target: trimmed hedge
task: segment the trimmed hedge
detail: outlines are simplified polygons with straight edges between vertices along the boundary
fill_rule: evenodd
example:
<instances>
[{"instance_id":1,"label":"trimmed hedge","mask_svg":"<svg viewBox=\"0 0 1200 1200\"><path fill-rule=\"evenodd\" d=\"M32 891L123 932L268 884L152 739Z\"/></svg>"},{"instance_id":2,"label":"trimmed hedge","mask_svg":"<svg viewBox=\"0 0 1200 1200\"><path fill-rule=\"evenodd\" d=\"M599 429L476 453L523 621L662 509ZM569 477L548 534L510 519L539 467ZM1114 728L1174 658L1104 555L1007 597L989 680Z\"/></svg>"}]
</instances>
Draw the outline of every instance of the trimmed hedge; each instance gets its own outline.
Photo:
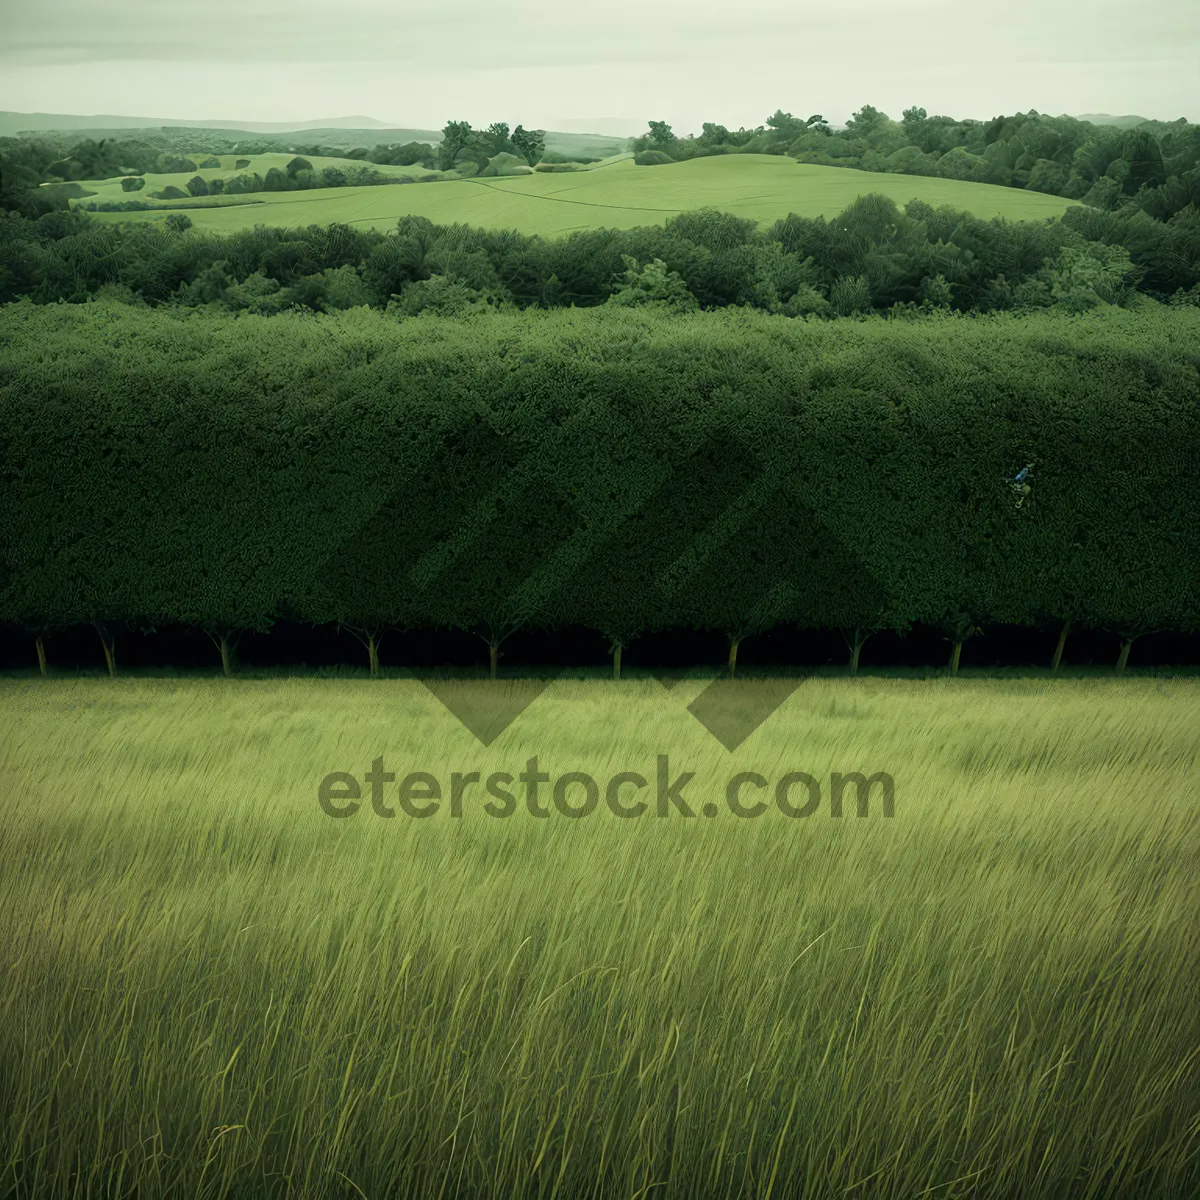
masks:
<instances>
[{"instance_id":1,"label":"trimmed hedge","mask_svg":"<svg viewBox=\"0 0 1200 1200\"><path fill-rule=\"evenodd\" d=\"M675 317L652 307L392 319L363 308L329 317L290 312L268 319L139 310L108 302L38 307L25 299L0 310L0 469L8 496L0 509L0 617L36 631L100 621L147 627L182 621L212 630L268 627L278 616L358 627L477 628L495 643L518 627L591 626L620 643L653 629L723 629L733 640L784 622L807 627L905 629L918 622L938 624L960 639L985 622L1093 625L1126 633L1200 628L1200 312L1192 308L1064 314L931 317L918 323L869 318L831 325L734 309Z\"/></svg>"}]
</instances>

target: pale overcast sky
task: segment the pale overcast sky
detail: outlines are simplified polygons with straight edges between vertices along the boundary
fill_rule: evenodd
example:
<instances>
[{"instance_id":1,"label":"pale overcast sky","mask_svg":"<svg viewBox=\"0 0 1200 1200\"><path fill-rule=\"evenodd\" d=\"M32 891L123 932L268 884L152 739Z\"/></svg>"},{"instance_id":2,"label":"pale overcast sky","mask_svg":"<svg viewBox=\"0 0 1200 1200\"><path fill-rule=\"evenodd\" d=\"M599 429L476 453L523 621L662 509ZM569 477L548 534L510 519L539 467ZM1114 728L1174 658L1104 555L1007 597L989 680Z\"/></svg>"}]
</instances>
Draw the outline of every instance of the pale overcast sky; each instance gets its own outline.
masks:
<instances>
[{"instance_id":1,"label":"pale overcast sky","mask_svg":"<svg viewBox=\"0 0 1200 1200\"><path fill-rule=\"evenodd\" d=\"M640 132L649 119L667 120L679 134L698 133L705 119L735 128L759 126L778 106L800 118L819 112L836 125L867 102L897 118L913 103L934 114L983 119L1017 111L1129 114L1200 122L1200 4L1193 0L850 0L765 0L718 4L705 0L431 0L424 4L390 0L8 0L0 49L0 109L85 114L101 113L201 120L296 121L364 114L399 126L439 129L451 118L562 130L604 118L619 122L596 132Z\"/></svg>"}]
</instances>

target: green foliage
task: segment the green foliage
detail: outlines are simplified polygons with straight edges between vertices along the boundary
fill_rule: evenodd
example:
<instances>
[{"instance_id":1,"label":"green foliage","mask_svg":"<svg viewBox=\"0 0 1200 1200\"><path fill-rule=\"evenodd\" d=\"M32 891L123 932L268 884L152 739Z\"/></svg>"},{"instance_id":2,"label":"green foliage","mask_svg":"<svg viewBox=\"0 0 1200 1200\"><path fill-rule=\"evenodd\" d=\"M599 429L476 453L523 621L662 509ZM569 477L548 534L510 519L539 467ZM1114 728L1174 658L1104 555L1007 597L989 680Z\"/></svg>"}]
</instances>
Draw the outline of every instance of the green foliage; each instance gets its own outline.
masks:
<instances>
[{"instance_id":1,"label":"green foliage","mask_svg":"<svg viewBox=\"0 0 1200 1200\"><path fill-rule=\"evenodd\" d=\"M965 180L970 179L985 161L981 157L970 153L962 147L957 147L941 155L936 164L937 174L943 178Z\"/></svg>"},{"instance_id":2,"label":"green foliage","mask_svg":"<svg viewBox=\"0 0 1200 1200\"><path fill-rule=\"evenodd\" d=\"M161 155L156 165L156 170L160 173L180 173L193 172L198 169L197 164L192 159L174 155Z\"/></svg>"},{"instance_id":3,"label":"green foliage","mask_svg":"<svg viewBox=\"0 0 1200 1200\"><path fill-rule=\"evenodd\" d=\"M149 224L122 226L105 222L68 227L18 216L0 224L8 265L4 295L81 302L105 283L123 282L153 305L188 293L185 288L211 263L225 259L238 282L257 271L288 289L313 276L298 302L320 312L324 269L360 265L373 304L381 308L408 284L433 271L420 265L434 249L462 251L477 291L492 292L521 308L605 304L626 253L645 265L659 259L704 309L749 306L767 313L861 314L862 283L872 311L942 306L921 290L926 280L945 279L954 311L990 311L1019 304L1079 309L1081 287L1034 278L1046 266L1062 271L1057 257L1066 244L1121 245L1129 252L1130 283L1141 294L1161 303L1200 280L1200 222L1187 207L1165 222L1124 204L1112 214L1077 205L1055 221L985 221L955 208L912 202L902 211L890 200L871 193L830 219L790 216L768 228L715 207L671 217L661 226L581 232L546 241L505 230L410 222L404 239L370 228L326 253L320 226L299 232L275 226L262 235L206 233L191 240L187 255L155 236ZM208 186L207 202L238 201L267 181L245 173ZM290 265L271 260L267 251L281 240L308 246ZM323 181L302 169L293 178L277 168L272 181L289 189ZM350 185L378 167L336 167ZM164 193L191 208L206 203L177 189ZM418 230L422 248L412 260L414 274L402 263ZM1019 300L1015 289L1032 279ZM79 183L61 186L87 194Z\"/></svg>"},{"instance_id":4,"label":"green foliage","mask_svg":"<svg viewBox=\"0 0 1200 1200\"><path fill-rule=\"evenodd\" d=\"M675 146L679 140L672 130L670 125L661 121L650 121L648 125L651 148L666 150Z\"/></svg>"},{"instance_id":5,"label":"green foliage","mask_svg":"<svg viewBox=\"0 0 1200 1200\"><path fill-rule=\"evenodd\" d=\"M1135 283L1145 273L1131 263L1129 252L1124 247L1090 243L1084 246L1068 246L1063 248L1055 261L1044 266L1017 290L1018 302L1044 307L1054 302L1070 312L1081 312L1094 307L1109 304L1128 305L1136 293Z\"/></svg>"},{"instance_id":6,"label":"green foliage","mask_svg":"<svg viewBox=\"0 0 1200 1200\"><path fill-rule=\"evenodd\" d=\"M871 309L871 296L867 275L838 278L831 287L829 299L834 312L839 316L866 313Z\"/></svg>"},{"instance_id":7,"label":"green foliage","mask_svg":"<svg viewBox=\"0 0 1200 1200\"><path fill-rule=\"evenodd\" d=\"M225 194L245 194L265 190L265 181L258 173L253 174L243 173L225 180Z\"/></svg>"},{"instance_id":8,"label":"green foliage","mask_svg":"<svg viewBox=\"0 0 1200 1200\"><path fill-rule=\"evenodd\" d=\"M202 159L199 164L200 169L209 168L220 168L222 164L218 157L210 155Z\"/></svg>"},{"instance_id":9,"label":"green foliage","mask_svg":"<svg viewBox=\"0 0 1200 1200\"><path fill-rule=\"evenodd\" d=\"M250 166L251 160L247 158L238 158L235 162L234 169L241 170Z\"/></svg>"},{"instance_id":10,"label":"green foliage","mask_svg":"<svg viewBox=\"0 0 1200 1200\"><path fill-rule=\"evenodd\" d=\"M535 166L542 161L545 154L545 130L539 130L527 131L519 124L511 135L511 141L517 154L523 157L526 163L531 166Z\"/></svg>"},{"instance_id":11,"label":"green foliage","mask_svg":"<svg viewBox=\"0 0 1200 1200\"><path fill-rule=\"evenodd\" d=\"M541 156L538 165L557 164L563 164L576 166L592 164L603 161L599 158L578 154L570 155L558 152L547 152Z\"/></svg>"},{"instance_id":12,"label":"green foliage","mask_svg":"<svg viewBox=\"0 0 1200 1200\"><path fill-rule=\"evenodd\" d=\"M685 281L675 271L670 271L661 259L656 258L639 268L637 260L628 254L621 256L627 268L622 277L623 283L608 297L607 304L618 306L639 306L647 304L660 304L679 311L692 311L698 308L697 300L688 289Z\"/></svg>"},{"instance_id":13,"label":"green foliage","mask_svg":"<svg viewBox=\"0 0 1200 1200\"><path fill-rule=\"evenodd\" d=\"M483 257L459 245L429 248L441 272L406 283L385 318L357 306L373 286L351 268L323 268L307 240L290 237L262 248L292 284L222 259L197 272L188 298L228 314L132 310L133 291L106 282L106 299L87 305L8 304L0 313L7 365L0 382L0 470L12 483L0 535L0 619L45 626L112 621L262 628L284 610L301 619L477 628L493 641L514 628L586 624L616 639L681 625L745 636L785 621L811 627L940 625L955 634L994 620L1034 625L1055 616L1101 627L1190 629L1200 618L1191 582L1200 570L1200 411L1195 404L1200 310L1189 304L1128 313L1108 306L1129 278L1121 253L1068 247L1044 282L1051 292L1086 289L1105 302L1093 312L966 318L945 310L951 284L939 271L921 279L922 322L858 316L851 337L827 323L779 319L743 308L701 314L665 261L628 262L623 297L592 313L510 313ZM832 308L859 315L871 299L865 273L831 288ZM402 231L411 275L426 228L412 221ZM1033 461L1032 487L1014 506L1012 476ZM196 253L195 237L170 237L177 255Z\"/></svg>"},{"instance_id":14,"label":"green foliage","mask_svg":"<svg viewBox=\"0 0 1200 1200\"><path fill-rule=\"evenodd\" d=\"M1039 159L1032 170L1026 188L1032 191L1039 191L1049 194L1062 195L1070 174L1067 166L1052 160Z\"/></svg>"},{"instance_id":15,"label":"green foliage","mask_svg":"<svg viewBox=\"0 0 1200 1200\"><path fill-rule=\"evenodd\" d=\"M387 305L387 314L397 317L409 317L424 314L447 316L461 316L489 308L488 297L480 290L449 274L436 274L425 280L419 280L407 285L398 299L394 299Z\"/></svg>"},{"instance_id":16,"label":"green foliage","mask_svg":"<svg viewBox=\"0 0 1200 1200\"><path fill-rule=\"evenodd\" d=\"M662 150L649 150L636 153L633 160L638 166L653 165L663 165L676 161Z\"/></svg>"},{"instance_id":17,"label":"green foliage","mask_svg":"<svg viewBox=\"0 0 1200 1200\"><path fill-rule=\"evenodd\" d=\"M327 268L324 272L326 306L327 310L343 310L370 304L372 297L358 270L352 266L347 265L335 268Z\"/></svg>"},{"instance_id":18,"label":"green foliage","mask_svg":"<svg viewBox=\"0 0 1200 1200\"><path fill-rule=\"evenodd\" d=\"M534 170L527 165L523 157L510 153L502 152L489 159L486 167L479 173L480 177L514 176L531 174Z\"/></svg>"}]
</instances>

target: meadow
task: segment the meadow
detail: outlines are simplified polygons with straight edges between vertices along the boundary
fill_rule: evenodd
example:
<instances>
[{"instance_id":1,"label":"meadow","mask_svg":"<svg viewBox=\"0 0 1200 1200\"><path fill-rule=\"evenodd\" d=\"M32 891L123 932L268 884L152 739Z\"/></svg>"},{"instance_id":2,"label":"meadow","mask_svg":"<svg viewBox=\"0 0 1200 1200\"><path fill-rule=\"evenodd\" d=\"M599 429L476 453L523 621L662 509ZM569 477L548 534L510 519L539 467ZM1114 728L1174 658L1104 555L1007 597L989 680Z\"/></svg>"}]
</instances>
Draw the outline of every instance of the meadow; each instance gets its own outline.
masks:
<instances>
[{"instance_id":1,"label":"meadow","mask_svg":"<svg viewBox=\"0 0 1200 1200\"><path fill-rule=\"evenodd\" d=\"M1200 679L810 677L735 751L726 751L688 711L709 681L555 679L486 747L417 679L395 671L382 678L7 678L0 681L0 1013L0 1194L19 1196L565 1196L1193 1197L1200 1186L1200 1045L1194 1004L1200 945L1194 865L1200 852ZM365 783L360 812L334 820L318 804L318 783L330 772L430 772L446 790L453 772L584 772L601 781L628 770L653 780L662 754L694 810L712 802L716 816L619 819L602 806L587 818L488 815L470 791L459 815L377 817ZM895 812L832 817L826 795L812 817L734 815L724 786L736 772L830 778L835 771L887 772L895 781ZM499 681L497 695L515 696L528 681Z\"/></svg>"},{"instance_id":2,"label":"meadow","mask_svg":"<svg viewBox=\"0 0 1200 1200\"><path fill-rule=\"evenodd\" d=\"M376 186L253 193L245 198L263 202L215 208L198 207L208 198L173 202L186 209L196 228L224 233L265 225L295 227L336 222L388 230L405 214L423 215L438 224L464 223L485 228L507 228L552 239L582 229L662 225L672 215L706 206L756 220L764 228L792 213L811 218L836 216L859 196L875 192L893 198L901 207L915 197L936 207L944 205L987 219L1034 220L1055 219L1078 202L1051 195L973 182L887 174L804 164L776 155L736 154L650 167L637 167L629 155L619 155L582 171L484 179L448 179L409 186ZM147 175L146 193L170 184L182 188L196 172L206 178L231 173L236 156L225 155L221 167L178 175ZM144 193L122 193L118 180L83 184L96 201L141 198ZM92 213L100 221L163 221L162 211ZM263 155L254 157L249 171L284 168L291 155ZM418 166L375 168L383 173L415 176L429 173ZM350 160L311 158L314 167L347 165Z\"/></svg>"}]
</instances>

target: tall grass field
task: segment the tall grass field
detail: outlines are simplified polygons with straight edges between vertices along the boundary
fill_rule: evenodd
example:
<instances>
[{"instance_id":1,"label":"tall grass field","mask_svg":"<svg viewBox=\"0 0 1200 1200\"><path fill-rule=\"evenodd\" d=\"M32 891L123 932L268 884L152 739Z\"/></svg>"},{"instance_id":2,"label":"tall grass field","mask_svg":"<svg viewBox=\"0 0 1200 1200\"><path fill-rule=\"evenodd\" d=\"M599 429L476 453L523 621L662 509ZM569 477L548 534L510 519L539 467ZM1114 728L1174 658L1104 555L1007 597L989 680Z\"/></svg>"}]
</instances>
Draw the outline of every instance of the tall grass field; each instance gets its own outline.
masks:
<instances>
[{"instance_id":1,"label":"tall grass field","mask_svg":"<svg viewBox=\"0 0 1200 1200\"><path fill-rule=\"evenodd\" d=\"M399 218L421 214L437 224L461 223L553 238L588 229L662 225L672 215L710 205L743 218L754 218L764 228L792 214L833 218L861 195L879 192L902 206L914 198L986 219L1053 220L1079 202L1048 194L958 180L898 175L798 163L787 156L734 154L658 166L636 166L627 154L578 172L225 196L224 207L198 207L213 198L172 202L187 211L196 229L228 234L258 224L299 228L311 224L346 223L391 230ZM222 166L175 175L147 174L145 193L122 193L119 179L85 184L89 202L137 199L168 184L183 188L198 173L206 179L236 175L236 155L221 155ZM94 212L97 221L164 221L164 211ZM283 169L293 156L282 154L253 156L248 171ZM428 173L420 165L375 167L383 175L419 177ZM315 168L352 165L349 160L307 156ZM228 203L231 198L263 203Z\"/></svg>"},{"instance_id":2,"label":"tall grass field","mask_svg":"<svg viewBox=\"0 0 1200 1200\"><path fill-rule=\"evenodd\" d=\"M449 710L461 702L417 678L9 678L0 682L0 1189L2 1197L598 1197L1193 1198L1200 1193L1200 819L1200 678L809 678L731 751L690 709L710 684L702 679L499 681L480 703L502 714L480 739ZM452 811L452 775L520 775L535 758L546 816L534 816L517 781L515 812L491 816L484 784L465 784ZM833 773L886 773L895 784L890 817L877 788L832 816ZM626 771L648 780L642 816L619 818L604 802L609 780ZM359 809L340 818L322 811L321 781L340 771L358 780ZM816 781L816 810L799 818L776 805L780 779L803 772ZM688 808L655 807L661 759ZM754 818L734 813L727 785L741 774L740 805L765 805ZM598 782L600 805L579 818L587 793L580 772ZM367 774L377 758L384 773L377 815ZM437 186L387 190L419 198Z\"/></svg>"}]
</instances>

